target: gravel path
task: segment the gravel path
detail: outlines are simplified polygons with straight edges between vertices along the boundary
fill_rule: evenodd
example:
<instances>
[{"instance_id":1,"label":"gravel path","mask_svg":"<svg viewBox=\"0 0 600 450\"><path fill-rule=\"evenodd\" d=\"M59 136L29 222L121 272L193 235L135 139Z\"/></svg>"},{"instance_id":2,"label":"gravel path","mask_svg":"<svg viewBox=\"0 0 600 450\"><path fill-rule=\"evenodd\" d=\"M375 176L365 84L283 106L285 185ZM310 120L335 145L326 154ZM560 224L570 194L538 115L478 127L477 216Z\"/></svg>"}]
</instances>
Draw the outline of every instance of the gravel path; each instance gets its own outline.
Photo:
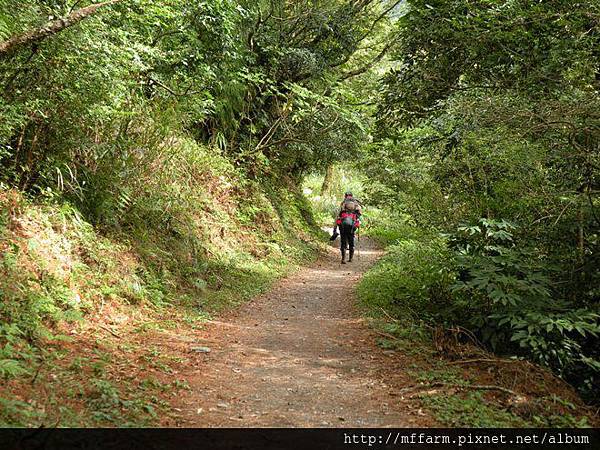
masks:
<instances>
[{"instance_id":1,"label":"gravel path","mask_svg":"<svg viewBox=\"0 0 600 450\"><path fill-rule=\"evenodd\" d=\"M192 389L176 400L177 426L190 427L396 427L433 425L433 421L422 412L415 400L405 399L400 390L411 381L404 371L408 358L396 352L384 351L375 345L376 336L367 326L355 306L354 288L363 273L382 254L371 241L361 240L361 257L346 265L339 264L339 250L333 248L316 263L281 281L268 293L256 298L227 317L212 322L195 336L195 345L210 347L210 353L192 352L190 367L182 373Z\"/></svg>"}]
</instances>

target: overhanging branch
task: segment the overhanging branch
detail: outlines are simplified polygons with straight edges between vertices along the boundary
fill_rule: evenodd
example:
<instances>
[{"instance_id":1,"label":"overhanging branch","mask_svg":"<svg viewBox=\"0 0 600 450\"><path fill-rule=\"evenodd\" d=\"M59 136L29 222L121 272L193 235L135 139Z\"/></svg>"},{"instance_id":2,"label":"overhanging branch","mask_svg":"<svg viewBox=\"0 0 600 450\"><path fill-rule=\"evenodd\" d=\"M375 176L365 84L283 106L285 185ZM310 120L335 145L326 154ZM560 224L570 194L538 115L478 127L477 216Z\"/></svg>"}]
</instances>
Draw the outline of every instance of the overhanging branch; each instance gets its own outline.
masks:
<instances>
[{"instance_id":1,"label":"overhanging branch","mask_svg":"<svg viewBox=\"0 0 600 450\"><path fill-rule=\"evenodd\" d=\"M71 13L66 17L50 21L41 27L12 37L6 41L0 42L0 56L9 52L18 47L40 41L65 29L96 13L102 7L118 3L124 0L110 0L105 2L94 4L77 10Z\"/></svg>"},{"instance_id":2,"label":"overhanging branch","mask_svg":"<svg viewBox=\"0 0 600 450\"><path fill-rule=\"evenodd\" d=\"M367 71L377 64L377 63L381 61L386 54L394 43L394 41L392 38L384 47L371 61L364 65L354 70L344 73L340 78L340 80L345 80L352 77L359 75Z\"/></svg>"}]
</instances>

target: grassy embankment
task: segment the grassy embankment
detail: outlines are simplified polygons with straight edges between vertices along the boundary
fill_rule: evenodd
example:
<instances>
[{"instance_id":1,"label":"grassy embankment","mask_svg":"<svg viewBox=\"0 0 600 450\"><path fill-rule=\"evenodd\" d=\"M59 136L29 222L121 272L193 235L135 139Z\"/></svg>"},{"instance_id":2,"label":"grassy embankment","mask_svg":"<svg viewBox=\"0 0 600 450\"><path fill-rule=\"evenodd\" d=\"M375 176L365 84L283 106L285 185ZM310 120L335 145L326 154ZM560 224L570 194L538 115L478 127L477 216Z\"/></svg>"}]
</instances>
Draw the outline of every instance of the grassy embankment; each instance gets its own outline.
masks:
<instances>
[{"instance_id":1,"label":"grassy embankment","mask_svg":"<svg viewBox=\"0 0 600 450\"><path fill-rule=\"evenodd\" d=\"M0 188L0 372L0 424L6 426L147 426L155 424L169 412L169 399L188 386L178 378L174 367L185 362L180 355L173 355L160 343L200 326L216 312L233 307L267 289L273 281L315 257L320 246L308 203L292 184L252 181L217 152L183 140L160 164L160 169L138 182L140 191L131 190L120 206L121 214L114 227L92 227L82 213L60 195L47 190L46 198L28 199L15 189Z\"/></svg>"}]
</instances>

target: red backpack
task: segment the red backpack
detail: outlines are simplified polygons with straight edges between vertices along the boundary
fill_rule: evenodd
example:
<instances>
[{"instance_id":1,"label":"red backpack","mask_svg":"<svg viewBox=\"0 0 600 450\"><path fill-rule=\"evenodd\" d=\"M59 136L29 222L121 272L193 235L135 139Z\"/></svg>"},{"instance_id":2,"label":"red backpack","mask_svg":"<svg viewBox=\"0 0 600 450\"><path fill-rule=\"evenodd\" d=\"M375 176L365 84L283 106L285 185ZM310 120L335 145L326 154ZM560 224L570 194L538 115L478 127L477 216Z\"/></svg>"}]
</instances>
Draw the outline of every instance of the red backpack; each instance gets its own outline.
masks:
<instances>
[{"instance_id":1,"label":"red backpack","mask_svg":"<svg viewBox=\"0 0 600 450\"><path fill-rule=\"evenodd\" d=\"M342 211L342 212L336 222L338 225L342 225L342 223L345 223L349 225L352 224L355 228L359 228L360 222L358 219L356 212Z\"/></svg>"}]
</instances>

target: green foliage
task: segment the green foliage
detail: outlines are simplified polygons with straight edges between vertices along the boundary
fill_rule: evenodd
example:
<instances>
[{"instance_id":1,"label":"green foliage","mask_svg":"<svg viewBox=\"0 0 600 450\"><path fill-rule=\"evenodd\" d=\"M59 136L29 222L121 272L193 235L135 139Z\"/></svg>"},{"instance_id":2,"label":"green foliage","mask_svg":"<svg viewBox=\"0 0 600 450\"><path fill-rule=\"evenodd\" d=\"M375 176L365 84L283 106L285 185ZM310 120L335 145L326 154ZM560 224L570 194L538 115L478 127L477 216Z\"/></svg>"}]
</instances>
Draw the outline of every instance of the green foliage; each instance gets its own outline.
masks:
<instances>
[{"instance_id":1,"label":"green foliage","mask_svg":"<svg viewBox=\"0 0 600 450\"><path fill-rule=\"evenodd\" d=\"M417 371L413 372L417 381L424 383L447 383L457 387L469 385L469 382L464 379L459 371L451 367L447 367L442 369L437 368L424 371Z\"/></svg>"},{"instance_id":2,"label":"green foliage","mask_svg":"<svg viewBox=\"0 0 600 450\"><path fill-rule=\"evenodd\" d=\"M554 395L540 399L534 402L542 406L542 414L534 414L531 418L531 422L537 427L560 428L565 428L569 427L574 428L586 428L590 426L588 417L584 416L580 417L575 416L576 410L576 406L569 402ZM557 405L564 407L568 412L557 413L551 409Z\"/></svg>"},{"instance_id":3,"label":"green foliage","mask_svg":"<svg viewBox=\"0 0 600 450\"><path fill-rule=\"evenodd\" d=\"M591 351L585 349L586 342L597 337L600 330L600 316L588 309L569 310L569 303L557 298L552 285L548 265L531 259L532 249L520 248L520 244L512 239L515 226L504 220L498 221L481 219L479 225L459 227L458 232L450 239L450 243L457 253L457 266L461 274L460 278L454 286L454 290L471 311L469 325L479 330L484 341L499 350L526 354L539 363L552 368L560 375L569 377L586 372L588 378L583 381L584 386L591 386L598 375L600 364ZM512 348L512 343L517 344L518 348Z\"/></svg>"},{"instance_id":4,"label":"green foliage","mask_svg":"<svg viewBox=\"0 0 600 450\"><path fill-rule=\"evenodd\" d=\"M139 392L134 391L127 395L123 395L119 388L109 381L97 378L91 380L91 389L88 395L87 404L91 412L91 417L97 424L117 424L124 427L137 425L147 423L156 418L155 404L158 403L158 399L150 399L149 403ZM144 385L144 379L141 384L142 391L148 387Z\"/></svg>"},{"instance_id":5,"label":"green foliage","mask_svg":"<svg viewBox=\"0 0 600 450\"><path fill-rule=\"evenodd\" d=\"M554 273L545 262L532 259L532 249L521 248L513 233L519 228L504 220L481 219L477 225L459 227L456 233L436 238L413 227L405 226L404 232L397 235L397 225L386 232L393 236L400 236L388 249L388 254L363 277L358 290L361 301L375 315L381 308L400 320L409 327L424 320L434 323L457 324L476 331L480 339L498 352L526 356L540 364L551 368L566 379L577 380L581 391L589 395L598 378L599 363L594 348L588 345L599 337L600 325L598 314L588 309L569 310L569 301L558 298L552 279Z\"/></svg>"},{"instance_id":6,"label":"green foliage","mask_svg":"<svg viewBox=\"0 0 600 450\"><path fill-rule=\"evenodd\" d=\"M587 416L577 416L575 405L554 395L550 397L531 398L519 407L513 408L485 397L482 391L467 392L463 393L435 394L424 394L421 398L422 403L433 412L437 419L445 426L456 427L542 427L550 428L571 427L589 427L589 422ZM458 387L462 385L469 389L470 383L450 372L430 371L421 373L420 379L429 382L442 381Z\"/></svg>"},{"instance_id":7,"label":"green foliage","mask_svg":"<svg viewBox=\"0 0 600 450\"><path fill-rule=\"evenodd\" d=\"M106 7L79 24L31 45L24 45L0 58L0 82L4 94L0 96L0 162L4 168L1 179L38 193L50 184L75 196L90 220L111 218L114 210L124 209L136 193L122 183L143 177L147 161L176 136L193 136L198 142L222 149L254 177L265 172L274 175L291 173L295 177L355 154L365 136L364 117L346 104L357 101L354 92L336 81L338 68L351 60L361 41L371 37L387 21L380 15L387 2L350 5L336 0L315 5L217 0L191 5L183 1L159 2L136 0ZM85 4L11 1L0 4L1 34L14 35L28 31L52 17L67 16L71 9Z\"/></svg>"},{"instance_id":8,"label":"green foliage","mask_svg":"<svg viewBox=\"0 0 600 450\"><path fill-rule=\"evenodd\" d=\"M513 414L488 405L481 392L473 392L468 394L463 398L453 395L439 395L425 396L422 400L425 405L433 411L437 419L441 421L445 426L456 427L492 427L496 428L511 427L522 427L526 426L526 422Z\"/></svg>"},{"instance_id":9,"label":"green foliage","mask_svg":"<svg viewBox=\"0 0 600 450\"><path fill-rule=\"evenodd\" d=\"M53 276L48 275L38 283L34 281L37 277L35 273L24 270L17 264L21 251L17 250L13 252L5 252L0 263L0 272L3 276L0 280L0 314L6 323L14 324L17 328L5 328L6 336L9 340L18 334L30 340L49 336L48 330L43 325L46 320L56 322L63 320L73 320L78 318L79 301L73 292L62 282ZM29 288L33 284L37 286L33 289Z\"/></svg>"},{"instance_id":10,"label":"green foliage","mask_svg":"<svg viewBox=\"0 0 600 450\"><path fill-rule=\"evenodd\" d=\"M372 206L366 215L365 226L363 232L370 237L375 239L382 245L386 246L397 244L403 240L418 239L421 234L411 223L410 216L394 211L383 210Z\"/></svg>"},{"instance_id":11,"label":"green foliage","mask_svg":"<svg viewBox=\"0 0 600 450\"><path fill-rule=\"evenodd\" d=\"M589 34L590 11L598 12L598 6L594 1L581 2L575 5L565 0L559 0L532 5L527 1L504 2L497 0L489 0L475 6L464 0L442 1L409 0L405 14L397 21L402 33L393 52L400 64L386 76L382 120L392 125L402 122L413 122L443 108L445 100L455 93L480 89L484 91L515 91L520 95L545 102L557 97L564 101L570 96L582 92L592 98L595 71L598 55L594 50L598 37Z\"/></svg>"},{"instance_id":12,"label":"green foliage","mask_svg":"<svg viewBox=\"0 0 600 450\"><path fill-rule=\"evenodd\" d=\"M437 236L425 234L405 225L403 236L396 243L388 248L388 252L362 279L358 288L358 293L362 303L374 310L381 308L401 318L410 316L418 320L430 320L434 317L441 317L448 314L450 287L455 275L451 270L450 256L446 248L444 240Z\"/></svg>"},{"instance_id":13,"label":"green foliage","mask_svg":"<svg viewBox=\"0 0 600 450\"><path fill-rule=\"evenodd\" d=\"M6 379L9 378L14 378L28 373L27 369L22 366L19 361L11 359L2 359L0 362L0 376ZM6 351L6 348L3 350Z\"/></svg>"},{"instance_id":14,"label":"green foliage","mask_svg":"<svg viewBox=\"0 0 600 450\"><path fill-rule=\"evenodd\" d=\"M476 332L483 341L500 352L523 355L554 370L579 388L591 400L597 400L598 366L598 285L600 280L598 202L598 59L598 35L588 33L597 23L598 5L593 2L574 3L560 0L540 3L488 1L481 2L408 0L395 26L397 34L376 103L376 134L360 166L372 177L367 197L380 208L400 210L420 229L443 232L448 239L457 279L438 320L462 325Z\"/></svg>"},{"instance_id":15,"label":"green foliage","mask_svg":"<svg viewBox=\"0 0 600 450\"><path fill-rule=\"evenodd\" d=\"M0 420L3 425L15 427L32 426L36 426L43 415L43 413L37 409L32 404L15 399L8 399L0 397Z\"/></svg>"},{"instance_id":16,"label":"green foliage","mask_svg":"<svg viewBox=\"0 0 600 450\"><path fill-rule=\"evenodd\" d=\"M396 216L402 216L423 228L427 229L447 222L457 211L453 210L449 201L435 181L431 173L433 163L423 147L427 140L429 128L404 131L400 137L393 140L383 139L378 140L368 147L365 157L360 161L360 166L369 176L369 182L366 188L367 199L369 203L377 206L381 209L392 213L389 222L393 223Z\"/></svg>"},{"instance_id":17,"label":"green foliage","mask_svg":"<svg viewBox=\"0 0 600 450\"><path fill-rule=\"evenodd\" d=\"M351 191L356 198L363 202L364 185L367 183L363 175L350 163L343 165L332 165L328 167L329 174L315 173L310 174L305 177L303 183L303 193L310 202L312 210L319 224L327 226L331 226L338 215L341 201L345 192ZM373 212L370 205L363 212L363 221L368 221Z\"/></svg>"},{"instance_id":18,"label":"green foliage","mask_svg":"<svg viewBox=\"0 0 600 450\"><path fill-rule=\"evenodd\" d=\"M459 227L456 234L450 238L449 245L458 254L456 259L462 277L454 286L455 292L462 293L473 302L479 302L475 309L490 313L496 307L504 309L513 307L520 309L527 305L534 308L548 303L551 297L550 281L544 272L544 266L528 260L531 253L514 245L512 231L516 227L505 220L500 221L481 219L479 225Z\"/></svg>"},{"instance_id":19,"label":"green foliage","mask_svg":"<svg viewBox=\"0 0 600 450\"><path fill-rule=\"evenodd\" d=\"M600 370L600 362L593 357L586 354L583 345L586 339L597 338L600 332L599 315L584 309L579 310L551 313L544 311L537 311L522 313L518 316L508 314L504 316L494 315L491 319L500 319L497 324L510 324L512 333L511 340L518 344L534 357L533 358L541 364L554 368L558 373L568 375L572 372L583 370L589 374L590 378L585 380L586 387L591 387Z\"/></svg>"}]
</instances>

